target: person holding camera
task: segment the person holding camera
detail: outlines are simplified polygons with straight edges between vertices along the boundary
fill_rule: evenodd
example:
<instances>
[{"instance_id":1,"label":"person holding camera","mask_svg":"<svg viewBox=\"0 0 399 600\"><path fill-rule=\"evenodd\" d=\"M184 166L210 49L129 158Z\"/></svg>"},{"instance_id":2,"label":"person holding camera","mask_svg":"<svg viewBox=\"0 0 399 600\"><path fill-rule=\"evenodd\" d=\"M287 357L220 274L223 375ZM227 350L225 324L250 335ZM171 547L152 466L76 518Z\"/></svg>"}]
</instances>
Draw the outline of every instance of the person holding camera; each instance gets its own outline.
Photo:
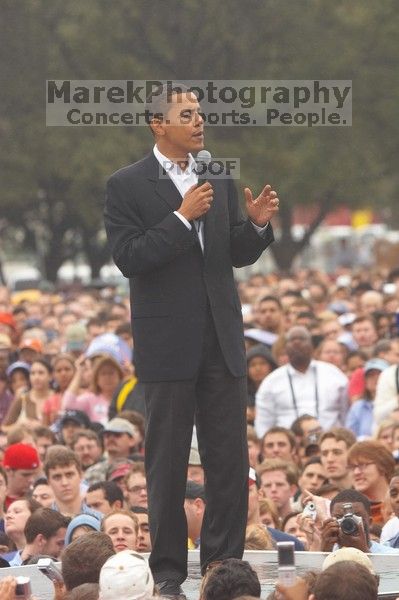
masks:
<instances>
[{"instance_id":1,"label":"person holding camera","mask_svg":"<svg viewBox=\"0 0 399 600\"><path fill-rule=\"evenodd\" d=\"M354 547L366 553L391 554L399 553L399 549L392 548L381 544L371 540L369 531L370 521L370 502L367 497L353 489L348 489L340 492L331 501L330 509L331 517L323 521L321 531L321 545L320 550L324 552L330 552L334 550L338 547Z\"/></svg>"}]
</instances>

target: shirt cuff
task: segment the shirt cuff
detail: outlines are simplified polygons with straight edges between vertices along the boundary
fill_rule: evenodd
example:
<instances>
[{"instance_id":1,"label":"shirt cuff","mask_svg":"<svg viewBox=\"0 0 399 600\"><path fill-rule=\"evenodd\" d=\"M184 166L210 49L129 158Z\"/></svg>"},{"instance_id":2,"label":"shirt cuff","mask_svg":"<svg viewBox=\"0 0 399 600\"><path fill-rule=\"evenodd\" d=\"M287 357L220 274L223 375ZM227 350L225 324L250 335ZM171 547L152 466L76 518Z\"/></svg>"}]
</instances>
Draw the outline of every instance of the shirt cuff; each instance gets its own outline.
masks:
<instances>
[{"instance_id":1,"label":"shirt cuff","mask_svg":"<svg viewBox=\"0 0 399 600\"><path fill-rule=\"evenodd\" d=\"M182 215L179 212L175 211L174 210L174 214L183 222L186 227L190 230L192 229L192 227L189 221Z\"/></svg>"},{"instance_id":2,"label":"shirt cuff","mask_svg":"<svg viewBox=\"0 0 399 600\"><path fill-rule=\"evenodd\" d=\"M258 234L262 236L262 235L267 229L269 225L269 221L265 226L261 227L255 224L251 221L250 221L252 225Z\"/></svg>"}]
</instances>

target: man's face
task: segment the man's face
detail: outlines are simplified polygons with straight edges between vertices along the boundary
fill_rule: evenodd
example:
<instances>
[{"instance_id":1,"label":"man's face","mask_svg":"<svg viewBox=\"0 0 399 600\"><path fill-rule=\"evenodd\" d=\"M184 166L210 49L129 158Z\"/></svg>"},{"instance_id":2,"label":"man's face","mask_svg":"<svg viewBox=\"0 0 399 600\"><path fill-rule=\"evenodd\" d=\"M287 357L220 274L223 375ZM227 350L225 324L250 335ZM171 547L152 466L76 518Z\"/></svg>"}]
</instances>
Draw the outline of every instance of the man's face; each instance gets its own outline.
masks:
<instances>
[{"instance_id":1,"label":"man's face","mask_svg":"<svg viewBox=\"0 0 399 600\"><path fill-rule=\"evenodd\" d=\"M49 538L46 543L42 549L42 554L54 557L55 558L59 558L64 547L65 536L66 532L66 528L60 528L56 533L56 534Z\"/></svg>"},{"instance_id":2,"label":"man's face","mask_svg":"<svg viewBox=\"0 0 399 600\"><path fill-rule=\"evenodd\" d=\"M104 514L108 514L112 509L112 508L109 502L105 497L103 489L97 489L97 490L86 492L86 504L91 508Z\"/></svg>"},{"instance_id":3,"label":"man's face","mask_svg":"<svg viewBox=\"0 0 399 600\"><path fill-rule=\"evenodd\" d=\"M391 480L389 488L389 492L391 504L392 509L396 516L397 517L399 517L399 477L393 477Z\"/></svg>"},{"instance_id":4,"label":"man's face","mask_svg":"<svg viewBox=\"0 0 399 600\"><path fill-rule=\"evenodd\" d=\"M137 472L135 473L131 473L128 479L127 484L127 489L126 493L127 497L127 502L129 507L140 506L147 508L148 504L146 480L145 476L141 473Z\"/></svg>"},{"instance_id":5,"label":"man's face","mask_svg":"<svg viewBox=\"0 0 399 600\"><path fill-rule=\"evenodd\" d=\"M200 107L195 95L192 93L185 93L181 94L173 94L166 117L162 122L154 125L153 128L157 137L157 142L162 148L163 153L173 159L185 159L188 153L196 153L204 148L203 119L200 114Z\"/></svg>"},{"instance_id":6,"label":"man's face","mask_svg":"<svg viewBox=\"0 0 399 600\"><path fill-rule=\"evenodd\" d=\"M41 461L44 462L48 448L50 448L53 444L52 439L44 436L40 437L36 438L36 442L35 444L38 451L39 455Z\"/></svg>"},{"instance_id":7,"label":"man's face","mask_svg":"<svg viewBox=\"0 0 399 600\"><path fill-rule=\"evenodd\" d=\"M139 523L139 531L137 539L137 552L151 552L152 548L150 536L150 531L149 526L148 515L144 513L134 513Z\"/></svg>"},{"instance_id":8,"label":"man's face","mask_svg":"<svg viewBox=\"0 0 399 600\"><path fill-rule=\"evenodd\" d=\"M103 432L104 446L109 455L112 459L119 458L127 458L131 452L134 445L134 440L127 433L113 432Z\"/></svg>"},{"instance_id":9,"label":"man's face","mask_svg":"<svg viewBox=\"0 0 399 600\"><path fill-rule=\"evenodd\" d=\"M286 351L290 362L294 364L300 362L311 361L313 350L310 334L303 328L295 327L287 334Z\"/></svg>"},{"instance_id":10,"label":"man's face","mask_svg":"<svg viewBox=\"0 0 399 600\"><path fill-rule=\"evenodd\" d=\"M272 500L280 511L288 506L297 489L295 485L290 485L287 480L286 475L283 471L276 470L276 471L265 472L261 474L261 488L266 497Z\"/></svg>"},{"instance_id":11,"label":"man's face","mask_svg":"<svg viewBox=\"0 0 399 600\"><path fill-rule=\"evenodd\" d=\"M50 486L46 484L40 484L35 487L32 494L32 498L44 507L50 508L55 500L54 494Z\"/></svg>"},{"instance_id":12,"label":"man's face","mask_svg":"<svg viewBox=\"0 0 399 600\"><path fill-rule=\"evenodd\" d=\"M257 313L257 317L260 327L265 330L275 332L280 328L282 321L282 312L278 304L272 300L268 300L260 303Z\"/></svg>"},{"instance_id":13,"label":"man's face","mask_svg":"<svg viewBox=\"0 0 399 600\"><path fill-rule=\"evenodd\" d=\"M365 322L355 323L352 328L352 334L355 341L359 347L368 347L372 345L377 341L377 337L376 330L372 323L368 321L363 321Z\"/></svg>"},{"instance_id":14,"label":"man's face","mask_svg":"<svg viewBox=\"0 0 399 600\"><path fill-rule=\"evenodd\" d=\"M80 495L81 474L74 463L67 466L61 466L50 469L48 479L49 484L53 491L56 501L64 502L65 503L75 501Z\"/></svg>"},{"instance_id":15,"label":"man's face","mask_svg":"<svg viewBox=\"0 0 399 600\"><path fill-rule=\"evenodd\" d=\"M82 429L82 425L78 424L75 420L67 420L62 424L61 433L63 439L66 445L70 447L73 441L76 432L80 429Z\"/></svg>"},{"instance_id":16,"label":"man's face","mask_svg":"<svg viewBox=\"0 0 399 600\"><path fill-rule=\"evenodd\" d=\"M95 440L87 438L83 436L78 439L73 448L74 452L76 453L79 458L83 468L86 469L100 460L102 453L101 448Z\"/></svg>"},{"instance_id":17,"label":"man's face","mask_svg":"<svg viewBox=\"0 0 399 600\"><path fill-rule=\"evenodd\" d=\"M348 450L346 443L342 440L338 441L334 438L325 438L320 446L320 453L322 465L323 465L328 479L332 481L346 477L348 474L347 458Z\"/></svg>"},{"instance_id":18,"label":"man's face","mask_svg":"<svg viewBox=\"0 0 399 600\"><path fill-rule=\"evenodd\" d=\"M38 469L28 470L11 470L7 470L8 480L8 495L15 497L20 497L26 495L31 488L37 476Z\"/></svg>"},{"instance_id":19,"label":"man's face","mask_svg":"<svg viewBox=\"0 0 399 600\"><path fill-rule=\"evenodd\" d=\"M293 452L288 437L284 433L278 432L266 434L263 444L263 454L264 458L280 458L284 460L291 461L293 460Z\"/></svg>"},{"instance_id":20,"label":"man's face","mask_svg":"<svg viewBox=\"0 0 399 600\"><path fill-rule=\"evenodd\" d=\"M260 356L255 356L249 360L247 368L248 373L248 377L256 384L260 384L267 375L271 373L272 367L268 361L264 357Z\"/></svg>"},{"instance_id":21,"label":"man's face","mask_svg":"<svg viewBox=\"0 0 399 600\"><path fill-rule=\"evenodd\" d=\"M116 553L126 550L136 550L137 540L137 535L133 520L128 515L120 514L113 514L105 520L104 527L104 531L111 539Z\"/></svg>"},{"instance_id":22,"label":"man's face","mask_svg":"<svg viewBox=\"0 0 399 600\"><path fill-rule=\"evenodd\" d=\"M306 466L299 480L299 485L302 491L307 490L311 492L311 493L315 493L326 480L326 474L323 465L316 463Z\"/></svg>"}]
</instances>

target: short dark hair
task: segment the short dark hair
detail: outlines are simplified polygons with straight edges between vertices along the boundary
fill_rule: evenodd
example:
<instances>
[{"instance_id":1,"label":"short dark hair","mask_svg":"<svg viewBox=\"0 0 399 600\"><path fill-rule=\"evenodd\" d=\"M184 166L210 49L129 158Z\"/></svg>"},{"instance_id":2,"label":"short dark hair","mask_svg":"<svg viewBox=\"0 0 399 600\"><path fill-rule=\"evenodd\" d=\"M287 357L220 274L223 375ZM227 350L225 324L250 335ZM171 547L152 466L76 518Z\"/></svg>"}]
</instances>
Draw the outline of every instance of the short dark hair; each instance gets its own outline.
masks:
<instances>
[{"instance_id":1,"label":"short dark hair","mask_svg":"<svg viewBox=\"0 0 399 600\"><path fill-rule=\"evenodd\" d=\"M109 536L100 532L90 532L78 538L69 544L65 549L62 555L62 573L66 589L69 591L85 583L98 583L101 569L104 564L109 558L115 554L112 542Z\"/></svg>"},{"instance_id":2,"label":"short dark hair","mask_svg":"<svg viewBox=\"0 0 399 600\"><path fill-rule=\"evenodd\" d=\"M282 309L282 305L281 302L278 297L271 295L265 295L267 296L263 296L259 301L258 304L260 304L264 302L273 302L281 309Z\"/></svg>"},{"instance_id":3,"label":"short dark hair","mask_svg":"<svg viewBox=\"0 0 399 600\"><path fill-rule=\"evenodd\" d=\"M77 455L70 449L64 446L60 445L56 445L51 447L48 451L46 460L44 466L44 470L47 478L49 478L50 470L59 467L68 467L71 465L75 465L77 469L81 474L82 470L81 464Z\"/></svg>"},{"instance_id":4,"label":"short dark hair","mask_svg":"<svg viewBox=\"0 0 399 600\"><path fill-rule=\"evenodd\" d=\"M108 501L110 505L119 500L121 502L121 506L123 505L124 499L123 493L120 487L113 481L102 481L93 483L88 489L86 493L91 492L98 490L103 490L104 494L104 498Z\"/></svg>"},{"instance_id":5,"label":"short dark hair","mask_svg":"<svg viewBox=\"0 0 399 600\"><path fill-rule=\"evenodd\" d=\"M269 434L279 433L284 434L287 438L289 442L292 451L296 448L296 440L293 433L290 429L280 426L276 425L267 430L264 435L262 439L262 447L263 449L263 445L266 438Z\"/></svg>"},{"instance_id":6,"label":"short dark hair","mask_svg":"<svg viewBox=\"0 0 399 600\"><path fill-rule=\"evenodd\" d=\"M173 87L167 83L160 83L157 89L157 93L155 96L153 93L147 96L145 109L146 121L149 126L154 118L162 121L166 116L170 108L171 99L175 95L190 93L190 89L184 84L177 82L173 82Z\"/></svg>"},{"instance_id":7,"label":"short dark hair","mask_svg":"<svg viewBox=\"0 0 399 600\"><path fill-rule=\"evenodd\" d=\"M53 509L41 507L33 512L27 520L24 530L26 541L29 544L33 543L35 539L39 534L43 535L45 539L49 539L56 534L59 529L63 528L67 528L70 521L71 520Z\"/></svg>"},{"instance_id":8,"label":"short dark hair","mask_svg":"<svg viewBox=\"0 0 399 600\"><path fill-rule=\"evenodd\" d=\"M378 582L376 577L365 567L353 561L341 561L332 565L324 571L320 573L316 580L313 591L316 600L346 600L349 598L352 600L377 600L378 592Z\"/></svg>"},{"instance_id":9,"label":"short dark hair","mask_svg":"<svg viewBox=\"0 0 399 600\"><path fill-rule=\"evenodd\" d=\"M362 503L368 514L370 514L371 506L369 499L363 494L353 489L345 489L340 492L331 500L330 511L331 511L336 503L355 503L353 502Z\"/></svg>"},{"instance_id":10,"label":"short dark hair","mask_svg":"<svg viewBox=\"0 0 399 600\"><path fill-rule=\"evenodd\" d=\"M290 428L294 435L298 437L303 437L304 433L302 429L302 423L306 421L315 419L317 418L309 414L302 414L293 421Z\"/></svg>"},{"instance_id":11,"label":"short dark hair","mask_svg":"<svg viewBox=\"0 0 399 600\"><path fill-rule=\"evenodd\" d=\"M130 511L134 514L144 514L148 515L148 509L142 506L134 506L130 508Z\"/></svg>"},{"instance_id":12,"label":"short dark hair","mask_svg":"<svg viewBox=\"0 0 399 600\"><path fill-rule=\"evenodd\" d=\"M211 571L203 589L203 600L233 600L239 596L246 595L252 596L256 598L260 598L261 592L261 586L257 575L248 562L234 558L230 558L223 561Z\"/></svg>"},{"instance_id":13,"label":"short dark hair","mask_svg":"<svg viewBox=\"0 0 399 600\"><path fill-rule=\"evenodd\" d=\"M64 598L64 600L98 600L99 594L99 583L86 583L81 585L80 585L68 592Z\"/></svg>"}]
</instances>

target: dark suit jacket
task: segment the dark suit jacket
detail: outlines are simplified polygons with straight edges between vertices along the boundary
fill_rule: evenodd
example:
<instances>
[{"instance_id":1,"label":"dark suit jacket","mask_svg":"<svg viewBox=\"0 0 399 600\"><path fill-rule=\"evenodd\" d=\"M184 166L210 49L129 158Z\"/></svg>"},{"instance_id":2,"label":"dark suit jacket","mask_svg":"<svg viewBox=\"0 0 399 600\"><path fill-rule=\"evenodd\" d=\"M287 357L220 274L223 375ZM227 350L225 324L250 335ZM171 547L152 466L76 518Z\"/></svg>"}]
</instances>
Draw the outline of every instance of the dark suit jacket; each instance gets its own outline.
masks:
<instances>
[{"instance_id":1,"label":"dark suit jacket","mask_svg":"<svg viewBox=\"0 0 399 600\"><path fill-rule=\"evenodd\" d=\"M132 304L132 323L135 351L135 365L138 378L143 382L186 380L195 376L200 362L205 320L209 304L224 357L233 377L246 375L246 367L241 308L233 277L232 265L238 267L254 263L274 238L270 223L263 237L259 235L249 221L243 218L239 207L236 190L232 180L212 180L214 200L206 216L204 230L205 250L203 255L193 226L191 232L173 212L181 206L182 198L172 181L166 174L160 175L160 165L152 152L143 159L114 173L108 181L105 211L105 225L114 261L125 277L129 278Z\"/></svg>"}]
</instances>

